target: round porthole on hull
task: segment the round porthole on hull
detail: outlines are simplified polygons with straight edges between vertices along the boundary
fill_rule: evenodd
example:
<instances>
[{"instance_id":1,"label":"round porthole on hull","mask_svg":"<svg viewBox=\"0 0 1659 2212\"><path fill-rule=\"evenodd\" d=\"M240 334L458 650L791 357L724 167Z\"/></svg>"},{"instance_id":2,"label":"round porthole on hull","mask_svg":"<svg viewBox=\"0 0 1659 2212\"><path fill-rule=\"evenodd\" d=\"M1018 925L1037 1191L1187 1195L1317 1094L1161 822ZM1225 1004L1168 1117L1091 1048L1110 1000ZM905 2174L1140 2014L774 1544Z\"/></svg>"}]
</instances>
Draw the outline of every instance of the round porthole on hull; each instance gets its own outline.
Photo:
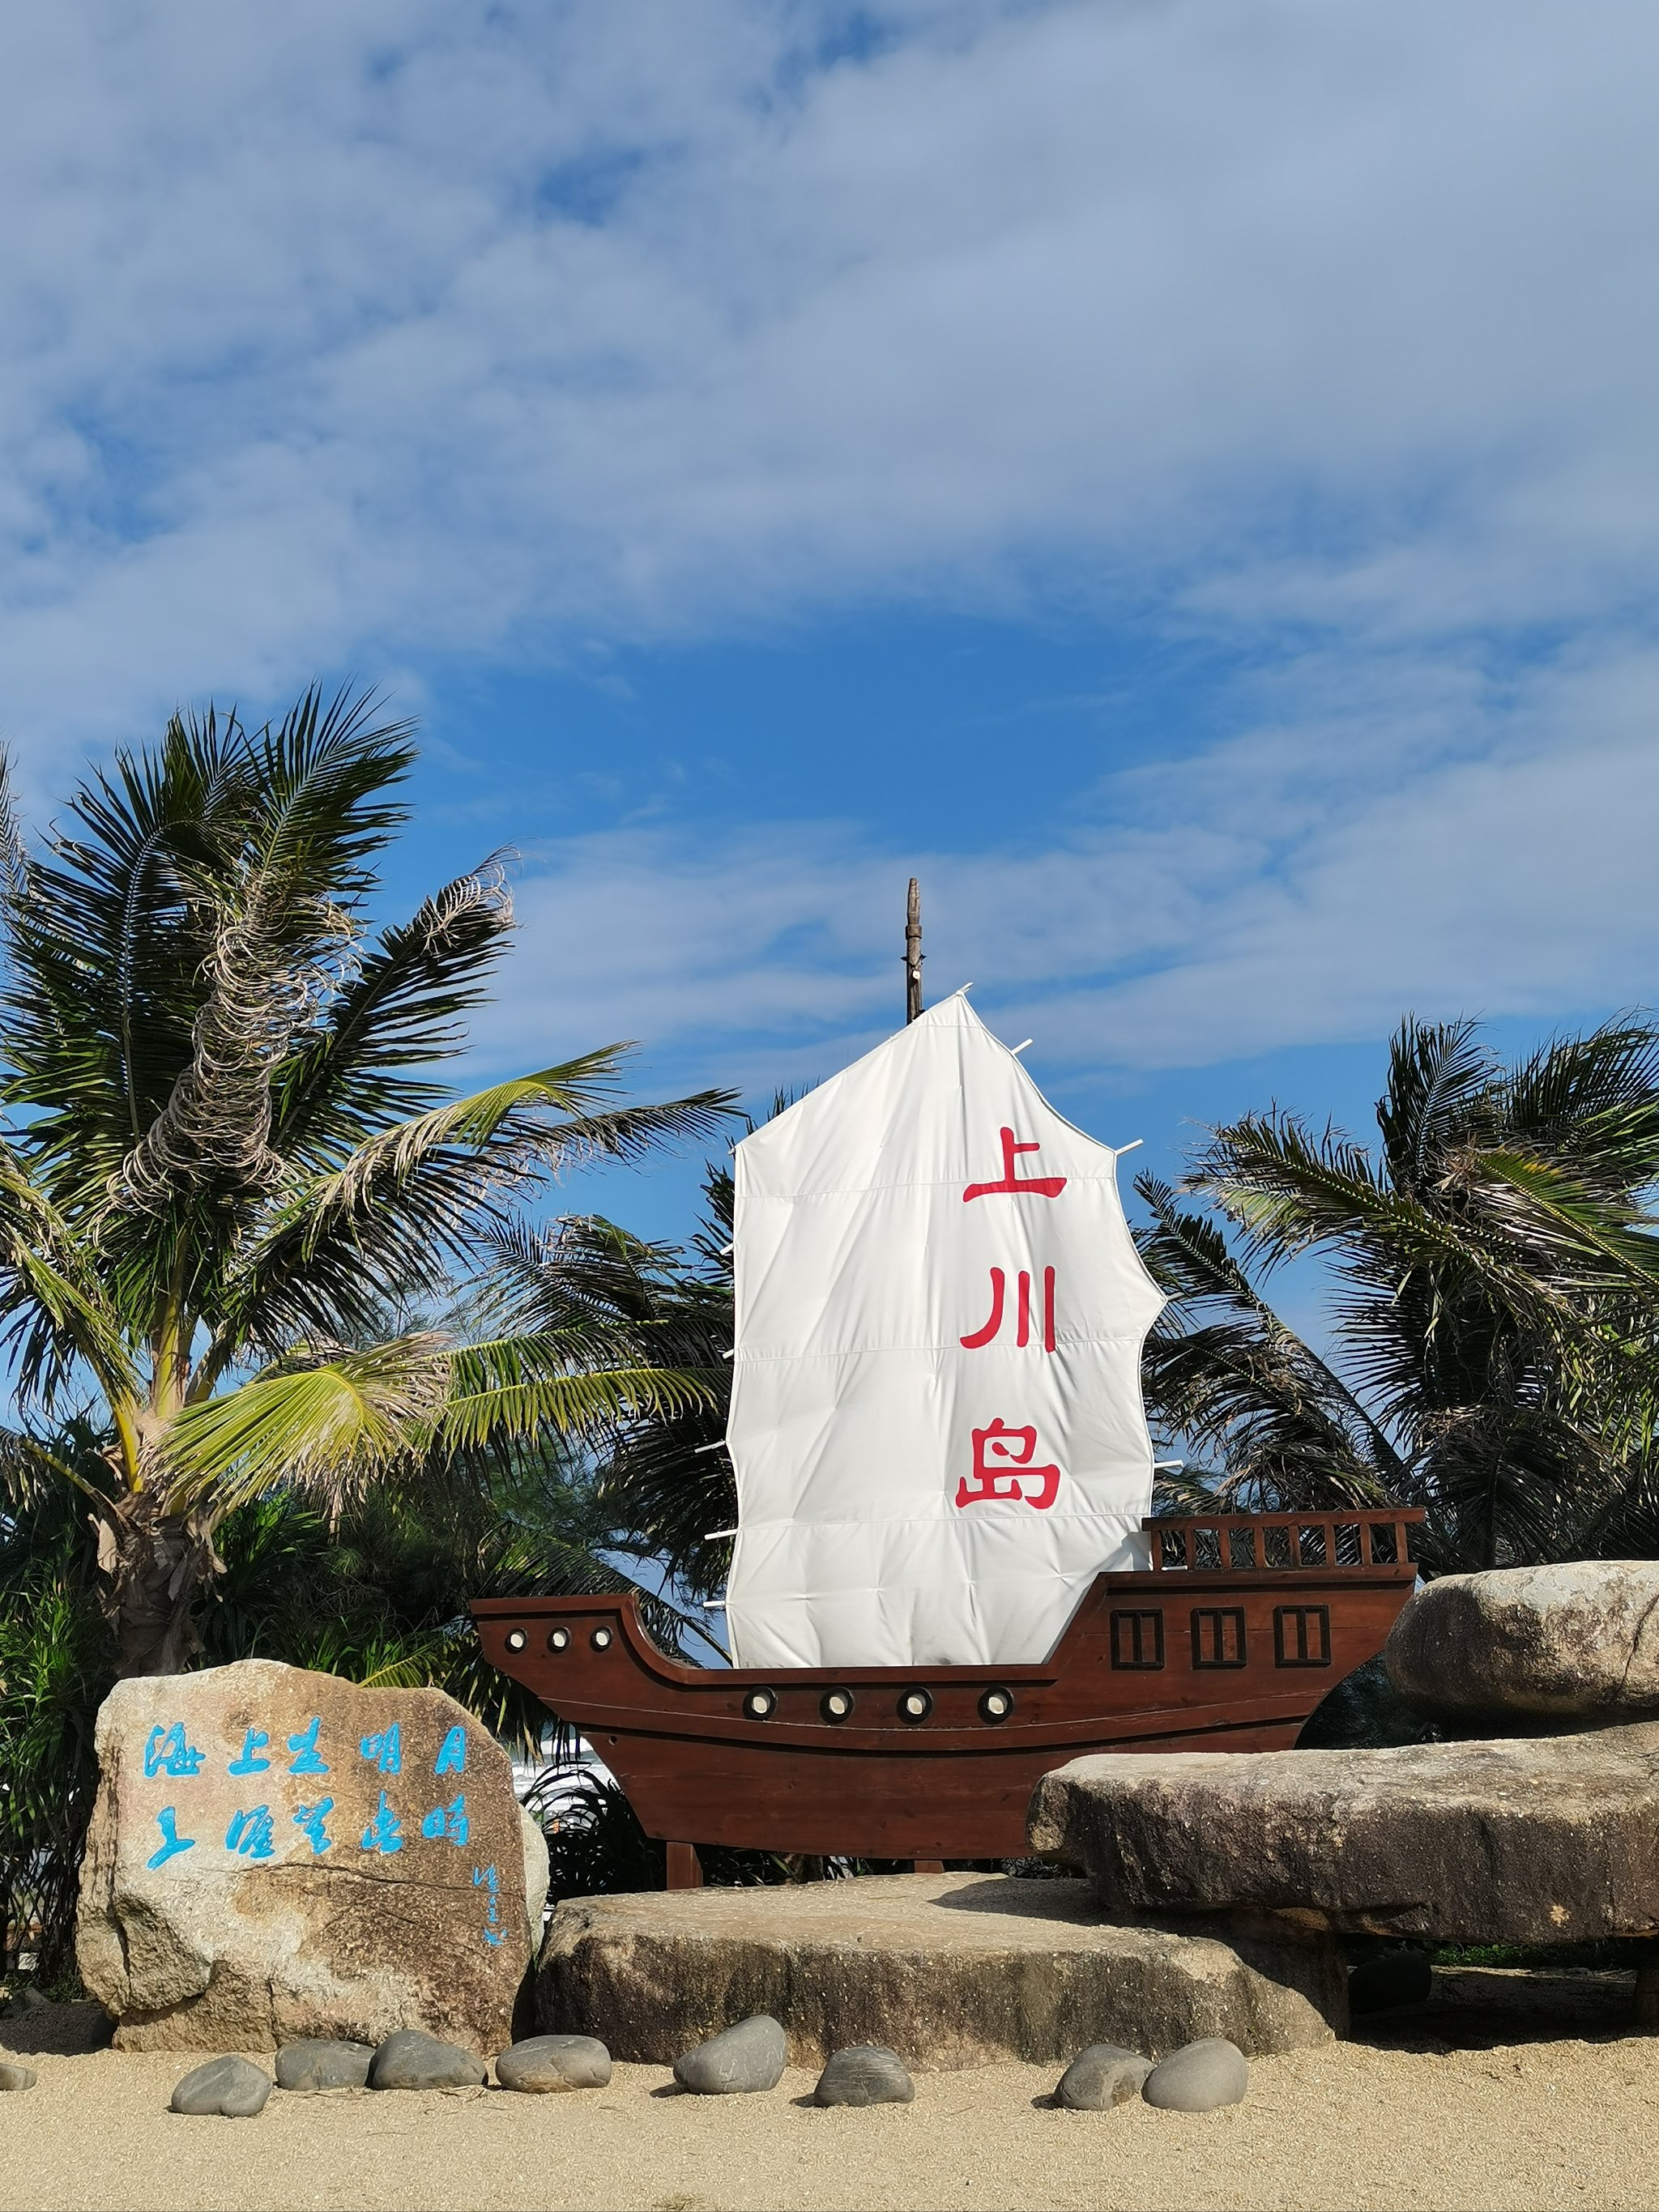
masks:
<instances>
[{"instance_id":1,"label":"round porthole on hull","mask_svg":"<svg viewBox=\"0 0 1659 2212\"><path fill-rule=\"evenodd\" d=\"M1014 1698L1011 1692L1000 1686L985 1690L978 1700L978 1711L982 1720L992 1724L1002 1723L1010 1717L1014 1709Z\"/></svg>"},{"instance_id":2,"label":"round porthole on hull","mask_svg":"<svg viewBox=\"0 0 1659 2212\"><path fill-rule=\"evenodd\" d=\"M775 1711L778 1701L776 1692L769 1688L756 1688L746 1693L743 1702L744 1715L751 1719L763 1721L771 1718Z\"/></svg>"},{"instance_id":3,"label":"round porthole on hull","mask_svg":"<svg viewBox=\"0 0 1659 2212\"><path fill-rule=\"evenodd\" d=\"M526 1633L521 1629L514 1629L508 1632L505 1638L506 1647L509 1652L517 1653L526 1650L527 1640Z\"/></svg>"},{"instance_id":4,"label":"round porthole on hull","mask_svg":"<svg viewBox=\"0 0 1659 2212\"><path fill-rule=\"evenodd\" d=\"M613 1640L612 1632L608 1627L599 1627L593 1632L591 1639L592 1647L598 1651L608 1649Z\"/></svg>"},{"instance_id":5,"label":"round porthole on hull","mask_svg":"<svg viewBox=\"0 0 1659 2212\"><path fill-rule=\"evenodd\" d=\"M925 1721L932 1711L933 1701L929 1692L920 1686L902 1692L898 1701L898 1711L901 1719L913 1724Z\"/></svg>"},{"instance_id":6,"label":"round porthole on hull","mask_svg":"<svg viewBox=\"0 0 1659 2212\"><path fill-rule=\"evenodd\" d=\"M823 1718L831 1724L842 1723L851 1717L855 1708L856 1701L853 1691L842 1687L833 1687L824 1692L820 1701L820 1709Z\"/></svg>"},{"instance_id":7,"label":"round porthole on hull","mask_svg":"<svg viewBox=\"0 0 1659 2212\"><path fill-rule=\"evenodd\" d=\"M568 1649L571 1640L569 1629L562 1626L558 1626L550 1631L547 1638L547 1647L550 1652L559 1653Z\"/></svg>"}]
</instances>

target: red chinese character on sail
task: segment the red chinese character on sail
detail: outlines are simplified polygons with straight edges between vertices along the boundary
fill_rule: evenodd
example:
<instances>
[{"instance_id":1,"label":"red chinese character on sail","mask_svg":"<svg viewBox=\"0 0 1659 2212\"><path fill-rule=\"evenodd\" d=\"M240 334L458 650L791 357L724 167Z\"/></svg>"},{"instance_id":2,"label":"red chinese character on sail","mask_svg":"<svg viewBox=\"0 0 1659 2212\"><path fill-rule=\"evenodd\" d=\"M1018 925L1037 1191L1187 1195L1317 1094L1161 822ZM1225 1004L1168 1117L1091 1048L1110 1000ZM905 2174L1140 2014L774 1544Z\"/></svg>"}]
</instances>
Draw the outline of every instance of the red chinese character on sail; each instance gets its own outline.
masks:
<instances>
[{"instance_id":1,"label":"red chinese character on sail","mask_svg":"<svg viewBox=\"0 0 1659 2212\"><path fill-rule=\"evenodd\" d=\"M980 1329L958 1339L963 1349L979 1349L992 1342L1002 1330L1006 1301L1006 1277L1004 1269L991 1267L992 1303L990 1316ZM1016 1297L1016 1343L1022 1349L1030 1344L1032 1331L1032 1275L1024 1269L1018 1271ZM1055 1350L1055 1269L1050 1266L1042 1271L1042 1346L1049 1354Z\"/></svg>"},{"instance_id":2,"label":"red chinese character on sail","mask_svg":"<svg viewBox=\"0 0 1659 2212\"><path fill-rule=\"evenodd\" d=\"M1048 1510L1057 1495L1061 1472L1055 1464L1033 1465L1036 1446L1036 1425L1011 1426L996 1418L986 1428L973 1430L974 1464L972 1476L960 1479L954 1503L958 1509L980 1502L1024 1502L1037 1510ZM1028 1483L1037 1484L1034 1494L1024 1486Z\"/></svg>"},{"instance_id":3,"label":"red chinese character on sail","mask_svg":"<svg viewBox=\"0 0 1659 2212\"><path fill-rule=\"evenodd\" d=\"M1003 1179L998 1182L970 1184L963 1194L964 1203L989 1194L1030 1194L1054 1198L1066 1187L1065 1176L1021 1178L1016 1175L1016 1156L1038 1152L1041 1147L1038 1142L1016 1142L1012 1129L1004 1127L999 1132L1003 1158Z\"/></svg>"}]
</instances>

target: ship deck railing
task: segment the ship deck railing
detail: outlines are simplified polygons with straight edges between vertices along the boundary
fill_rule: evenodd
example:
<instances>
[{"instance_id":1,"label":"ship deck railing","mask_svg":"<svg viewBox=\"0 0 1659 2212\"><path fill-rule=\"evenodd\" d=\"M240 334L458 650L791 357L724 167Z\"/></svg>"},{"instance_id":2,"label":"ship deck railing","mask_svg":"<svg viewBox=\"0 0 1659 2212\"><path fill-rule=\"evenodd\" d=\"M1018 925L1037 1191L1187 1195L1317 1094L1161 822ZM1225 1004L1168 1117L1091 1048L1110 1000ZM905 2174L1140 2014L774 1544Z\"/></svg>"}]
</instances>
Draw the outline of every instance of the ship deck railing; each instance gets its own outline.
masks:
<instances>
[{"instance_id":1,"label":"ship deck railing","mask_svg":"<svg viewBox=\"0 0 1659 2212\"><path fill-rule=\"evenodd\" d=\"M1404 1568L1416 1565L1425 1516L1420 1509L1395 1508L1254 1514L1182 1515L1145 1521L1153 1572L1305 1571L1398 1577Z\"/></svg>"}]
</instances>

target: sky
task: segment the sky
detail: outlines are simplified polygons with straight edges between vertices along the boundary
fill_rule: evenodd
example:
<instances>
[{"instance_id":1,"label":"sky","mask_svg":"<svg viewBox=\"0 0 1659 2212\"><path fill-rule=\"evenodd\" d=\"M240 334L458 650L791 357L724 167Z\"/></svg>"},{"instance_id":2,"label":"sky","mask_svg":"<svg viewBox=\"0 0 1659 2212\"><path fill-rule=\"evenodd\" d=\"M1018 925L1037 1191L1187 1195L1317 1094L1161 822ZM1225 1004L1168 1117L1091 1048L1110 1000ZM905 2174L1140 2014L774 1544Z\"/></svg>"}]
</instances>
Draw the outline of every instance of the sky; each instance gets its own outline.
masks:
<instances>
[{"instance_id":1,"label":"sky","mask_svg":"<svg viewBox=\"0 0 1659 2212\"><path fill-rule=\"evenodd\" d=\"M72 0L0 20L0 728L40 819L82 767L210 696L263 715L314 678L374 682L423 726L415 824L391 869L388 913L496 848L510 849L521 939L477 1042L478 1068L537 1067L614 1037L638 1038L642 1092L728 1083L755 1102L834 1072L896 1022L905 878L922 878L930 999L961 984L1067 1114L1168 1173L1208 1123L1270 1100L1363 1122L1401 1015L1486 1017L1505 1050L1654 997L1659 697L1657 10L1632 0L1095 0L288 1L281 9ZM652 1234L684 1225L684 1170L607 1183L605 1203Z\"/></svg>"}]
</instances>

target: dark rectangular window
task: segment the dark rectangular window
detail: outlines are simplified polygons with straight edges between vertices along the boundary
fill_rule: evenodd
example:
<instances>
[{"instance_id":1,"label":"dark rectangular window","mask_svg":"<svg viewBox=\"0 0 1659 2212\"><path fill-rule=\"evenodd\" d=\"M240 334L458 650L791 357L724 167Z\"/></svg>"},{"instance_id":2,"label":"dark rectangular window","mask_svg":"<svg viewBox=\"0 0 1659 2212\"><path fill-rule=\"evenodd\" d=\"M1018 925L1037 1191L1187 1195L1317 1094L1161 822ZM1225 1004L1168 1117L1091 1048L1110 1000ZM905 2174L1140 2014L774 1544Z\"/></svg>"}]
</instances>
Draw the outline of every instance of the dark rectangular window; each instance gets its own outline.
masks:
<instances>
[{"instance_id":1,"label":"dark rectangular window","mask_svg":"<svg viewBox=\"0 0 1659 2212\"><path fill-rule=\"evenodd\" d=\"M1331 1664L1328 1610L1325 1606L1283 1606L1274 1609L1275 1660L1279 1667L1324 1667Z\"/></svg>"},{"instance_id":2,"label":"dark rectangular window","mask_svg":"<svg viewBox=\"0 0 1659 2212\"><path fill-rule=\"evenodd\" d=\"M1193 1665L1197 1669L1241 1668L1246 1664L1245 1615L1243 1608L1194 1608L1191 1617Z\"/></svg>"},{"instance_id":3,"label":"dark rectangular window","mask_svg":"<svg viewBox=\"0 0 1659 2212\"><path fill-rule=\"evenodd\" d=\"M1159 1609L1113 1611L1110 1616L1112 1667L1118 1669L1157 1670L1164 1666L1163 1616Z\"/></svg>"}]
</instances>

